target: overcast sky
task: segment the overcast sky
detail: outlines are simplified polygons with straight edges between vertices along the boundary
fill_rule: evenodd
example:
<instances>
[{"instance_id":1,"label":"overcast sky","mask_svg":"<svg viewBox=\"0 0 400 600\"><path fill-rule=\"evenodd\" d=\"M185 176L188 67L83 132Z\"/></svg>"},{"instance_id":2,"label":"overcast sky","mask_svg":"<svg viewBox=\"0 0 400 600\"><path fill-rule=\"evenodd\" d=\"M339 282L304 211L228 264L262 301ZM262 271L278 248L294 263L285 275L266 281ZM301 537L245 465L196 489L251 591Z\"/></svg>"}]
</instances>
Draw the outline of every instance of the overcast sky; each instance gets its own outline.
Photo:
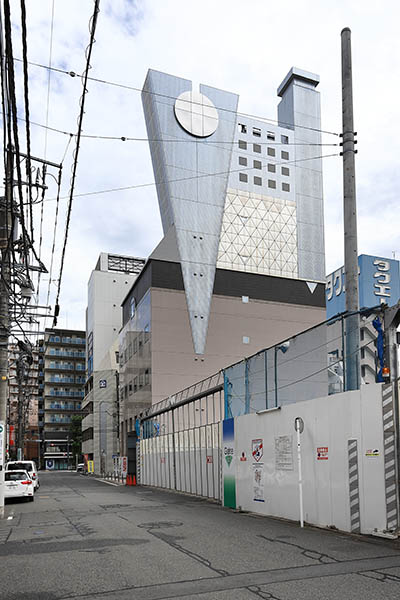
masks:
<instances>
[{"instance_id":1,"label":"overcast sky","mask_svg":"<svg viewBox=\"0 0 400 600\"><path fill-rule=\"evenodd\" d=\"M358 132L357 181L359 252L400 258L400 214L398 209L399 171L399 7L395 0L337 0L330 2L315 0L272 2L265 0L101 0L90 76L142 88L148 67L237 93L240 97L239 111L276 119L277 102L276 89L292 65L319 74L322 109L322 129L341 132L340 31L348 25L352 30L355 126ZM163 237L155 186L81 197L77 194L154 182L148 143L84 138L81 145L61 296L60 327L84 328L88 279L101 251L146 257ZM139 92L89 81L83 129L86 135L147 137ZM48 70L30 66L30 109L32 121L69 132L75 132L82 86L79 78L51 72L48 111L47 115ZM52 54L51 60L54 67L82 74L85 64L85 51L89 38L88 24L94 5L92 0L55 0ZM342 191L342 168L341 157L324 159L324 188L327 273L343 263ZM28 0L28 59L48 66L53 0ZM56 162L61 161L69 140L69 135L49 132L45 141L45 129L32 125L32 154ZM44 210L43 257L48 267L53 238L55 185L50 178ZM53 277L57 278L67 202L61 201ZM15 56L21 56L18 1L12 0ZM74 139L68 147L63 170L62 197L67 196ZM17 84L20 99L19 110L23 117L21 68L17 64ZM36 248L39 244L40 211L36 212ZM43 277L41 288L46 297L48 281ZM20 122L21 142L24 147L24 123ZM325 136L323 142L337 142L335 137ZM57 286L51 285L51 304ZM337 149L325 148L324 153L329 154Z\"/></svg>"}]
</instances>

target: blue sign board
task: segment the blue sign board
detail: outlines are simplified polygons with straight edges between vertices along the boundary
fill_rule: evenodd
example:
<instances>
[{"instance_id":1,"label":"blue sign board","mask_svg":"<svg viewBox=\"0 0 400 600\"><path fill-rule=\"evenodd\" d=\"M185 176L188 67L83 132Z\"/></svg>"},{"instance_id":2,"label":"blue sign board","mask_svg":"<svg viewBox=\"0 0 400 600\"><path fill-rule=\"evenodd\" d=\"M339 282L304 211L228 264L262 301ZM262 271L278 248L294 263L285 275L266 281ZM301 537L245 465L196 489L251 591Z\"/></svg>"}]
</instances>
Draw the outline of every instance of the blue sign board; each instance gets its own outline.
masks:
<instances>
[{"instance_id":1,"label":"blue sign board","mask_svg":"<svg viewBox=\"0 0 400 600\"><path fill-rule=\"evenodd\" d=\"M358 257L359 269L359 298L360 308L367 308L375 306L381 303L385 303L391 306L395 305L400 299L400 277L399 272L400 266L400 262L394 259L390 259L366 255L361 255ZM344 267L341 267L326 277L326 296L327 318L330 318L345 311L345 284Z\"/></svg>"}]
</instances>

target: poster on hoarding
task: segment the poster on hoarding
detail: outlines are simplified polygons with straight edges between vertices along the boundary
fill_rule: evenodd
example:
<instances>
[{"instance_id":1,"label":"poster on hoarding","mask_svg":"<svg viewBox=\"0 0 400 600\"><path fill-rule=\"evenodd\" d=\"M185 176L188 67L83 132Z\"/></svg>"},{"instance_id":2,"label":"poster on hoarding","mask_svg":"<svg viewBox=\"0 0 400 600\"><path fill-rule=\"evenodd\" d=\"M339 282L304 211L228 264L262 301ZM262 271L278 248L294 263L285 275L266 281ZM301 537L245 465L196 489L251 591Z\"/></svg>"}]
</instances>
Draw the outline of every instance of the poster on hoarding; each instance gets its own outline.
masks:
<instances>
[{"instance_id":1,"label":"poster on hoarding","mask_svg":"<svg viewBox=\"0 0 400 600\"><path fill-rule=\"evenodd\" d=\"M293 470L293 444L291 435L287 435L283 436L275 437L275 466L276 470Z\"/></svg>"},{"instance_id":2,"label":"poster on hoarding","mask_svg":"<svg viewBox=\"0 0 400 600\"><path fill-rule=\"evenodd\" d=\"M264 479L263 466L262 462L257 464L253 464L253 500L259 502L265 502L264 495Z\"/></svg>"}]
</instances>

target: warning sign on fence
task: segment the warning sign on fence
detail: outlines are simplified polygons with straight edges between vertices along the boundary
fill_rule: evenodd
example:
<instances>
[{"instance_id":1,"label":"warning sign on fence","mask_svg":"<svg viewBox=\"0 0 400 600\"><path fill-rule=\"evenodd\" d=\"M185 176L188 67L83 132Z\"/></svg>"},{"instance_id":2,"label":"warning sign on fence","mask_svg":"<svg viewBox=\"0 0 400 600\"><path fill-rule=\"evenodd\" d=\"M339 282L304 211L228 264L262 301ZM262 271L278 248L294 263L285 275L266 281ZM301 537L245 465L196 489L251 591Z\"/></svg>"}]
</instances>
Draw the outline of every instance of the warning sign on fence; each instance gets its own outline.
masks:
<instances>
[{"instance_id":1,"label":"warning sign on fence","mask_svg":"<svg viewBox=\"0 0 400 600\"><path fill-rule=\"evenodd\" d=\"M317 450L317 460L328 460L328 447L318 447Z\"/></svg>"}]
</instances>

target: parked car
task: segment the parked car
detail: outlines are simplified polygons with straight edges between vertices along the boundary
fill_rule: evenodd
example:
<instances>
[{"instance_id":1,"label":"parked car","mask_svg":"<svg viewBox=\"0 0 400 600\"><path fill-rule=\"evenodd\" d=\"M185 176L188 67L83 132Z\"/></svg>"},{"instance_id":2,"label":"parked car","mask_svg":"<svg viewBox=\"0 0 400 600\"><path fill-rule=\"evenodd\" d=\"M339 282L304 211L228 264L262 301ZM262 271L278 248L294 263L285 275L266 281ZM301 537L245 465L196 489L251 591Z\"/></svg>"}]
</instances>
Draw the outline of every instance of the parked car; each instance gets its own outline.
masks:
<instances>
[{"instance_id":1,"label":"parked car","mask_svg":"<svg viewBox=\"0 0 400 600\"><path fill-rule=\"evenodd\" d=\"M31 461L24 460L22 461L9 461L6 465L6 471L10 471L23 470L27 471L28 474L34 485L34 492L40 487L40 484L36 467L35 462Z\"/></svg>"},{"instance_id":2,"label":"parked car","mask_svg":"<svg viewBox=\"0 0 400 600\"><path fill-rule=\"evenodd\" d=\"M85 470L84 466L85 467L84 463L78 463L77 465L76 472L82 472L82 474Z\"/></svg>"},{"instance_id":3,"label":"parked car","mask_svg":"<svg viewBox=\"0 0 400 600\"><path fill-rule=\"evenodd\" d=\"M10 498L25 497L30 501L34 501L34 484L32 480L29 476L26 470L11 470L5 472L5 498Z\"/></svg>"}]
</instances>

